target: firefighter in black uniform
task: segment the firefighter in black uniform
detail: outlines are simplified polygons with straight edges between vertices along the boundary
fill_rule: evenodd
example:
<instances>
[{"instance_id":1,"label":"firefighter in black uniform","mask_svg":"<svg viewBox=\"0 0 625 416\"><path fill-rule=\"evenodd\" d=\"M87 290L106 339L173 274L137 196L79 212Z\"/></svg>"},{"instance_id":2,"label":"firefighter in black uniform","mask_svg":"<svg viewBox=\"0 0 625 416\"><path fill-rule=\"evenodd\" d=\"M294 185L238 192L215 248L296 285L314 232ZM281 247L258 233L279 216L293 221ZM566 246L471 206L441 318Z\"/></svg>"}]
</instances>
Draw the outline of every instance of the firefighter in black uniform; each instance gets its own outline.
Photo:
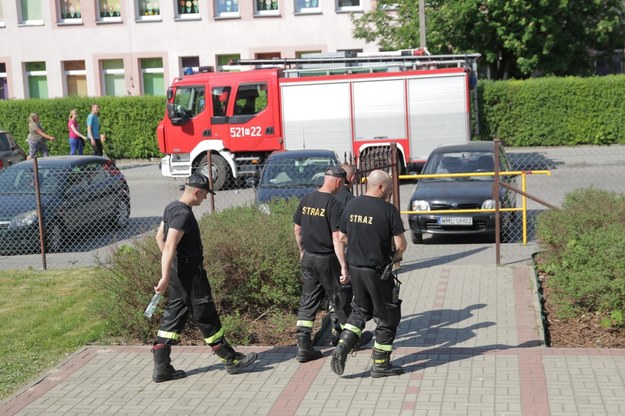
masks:
<instances>
[{"instance_id":1,"label":"firefighter in black uniform","mask_svg":"<svg viewBox=\"0 0 625 416\"><path fill-rule=\"evenodd\" d=\"M343 185L336 194L335 197L342 204L343 208L346 206L348 201L354 198L351 187L353 181L355 176L355 168L350 164L344 163L340 166L346 171L346 178ZM336 346L343 328L336 317L335 307L330 300L329 309L332 324L331 345ZM351 302L353 295L351 284L344 285L341 285L340 290L337 296L341 297L340 301L351 305ZM361 339L363 345L369 342L368 340Z\"/></svg>"},{"instance_id":2,"label":"firefighter in black uniform","mask_svg":"<svg viewBox=\"0 0 625 416\"><path fill-rule=\"evenodd\" d=\"M375 339L372 352L373 364L370 375L375 378L403 374L403 368L390 365L390 358L397 329L401 319L401 300L392 300L395 283L392 277L385 280L381 279L385 267L391 263L398 262L406 248L405 231L400 214L396 207L387 202L392 192L391 177L385 172L376 169L368 177L366 194L355 198L349 202L343 213L340 225L340 239L348 244L349 272L354 295L351 312L337 346L332 355L331 368L338 376L343 374L347 356L359 339L367 321L374 317L376 322Z\"/></svg>"},{"instance_id":3,"label":"firefighter in black uniform","mask_svg":"<svg viewBox=\"0 0 625 416\"><path fill-rule=\"evenodd\" d=\"M195 321L206 342L223 362L228 373L235 374L241 369L253 363L258 358L256 353L243 354L235 351L225 338L220 319L214 304L210 285L203 267L203 251L199 227L192 210L192 206L199 206L206 198L208 193L214 194L209 185L208 178L200 174L193 174L186 179L183 194L180 199L171 203L165 208L162 221L156 235L156 241L162 253L161 262L162 276L155 288L155 292L162 293L169 289L169 299L152 349L154 361L153 381L160 382L186 377L185 371L173 369L170 359L171 346L177 343L189 316Z\"/></svg>"},{"instance_id":4,"label":"firefighter in black uniform","mask_svg":"<svg viewBox=\"0 0 625 416\"><path fill-rule=\"evenodd\" d=\"M323 184L319 189L307 195L302 199L294 216L294 235L299 248L303 281L302 293L296 328L298 349L296 359L303 363L320 358L323 353L313 348L311 336L314 319L317 311L327 293L334 305L338 321L345 324L351 306L335 299L340 290L340 285L349 283L348 267L344 251L344 244L339 241L338 227L343 208L340 202L334 198L334 194L342 187L346 176L345 171L338 166L332 166L326 171Z\"/></svg>"}]
</instances>

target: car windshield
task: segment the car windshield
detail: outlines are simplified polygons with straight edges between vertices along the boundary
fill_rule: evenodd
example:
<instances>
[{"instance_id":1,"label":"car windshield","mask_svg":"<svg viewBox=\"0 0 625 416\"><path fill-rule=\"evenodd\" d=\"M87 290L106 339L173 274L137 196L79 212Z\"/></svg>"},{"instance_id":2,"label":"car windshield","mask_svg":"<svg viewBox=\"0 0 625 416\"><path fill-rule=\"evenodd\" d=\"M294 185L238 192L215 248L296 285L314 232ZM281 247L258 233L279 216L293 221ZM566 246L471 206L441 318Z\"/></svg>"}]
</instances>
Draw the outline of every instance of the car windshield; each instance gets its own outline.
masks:
<instances>
[{"instance_id":1,"label":"car windshield","mask_svg":"<svg viewBox=\"0 0 625 416\"><path fill-rule=\"evenodd\" d=\"M449 152L447 153L442 152L438 153L434 153L427 162L421 174L451 174L462 173L485 172L494 172L494 161L492 152ZM492 176L470 176L472 177L450 178L439 178L436 180L492 180Z\"/></svg>"},{"instance_id":2,"label":"car windshield","mask_svg":"<svg viewBox=\"0 0 625 416\"><path fill-rule=\"evenodd\" d=\"M9 168L0 177L0 193L23 194L34 194L35 190L35 176L32 168ZM53 193L60 188L66 177L64 171L57 169L39 168L39 179L40 193L44 194Z\"/></svg>"},{"instance_id":3,"label":"car windshield","mask_svg":"<svg viewBox=\"0 0 625 416\"><path fill-rule=\"evenodd\" d=\"M287 157L277 158L268 162L263 172L260 185L263 186L285 187L292 186L312 186L321 185L325 172L329 166L338 164L334 158L322 156L313 156L311 157Z\"/></svg>"}]
</instances>

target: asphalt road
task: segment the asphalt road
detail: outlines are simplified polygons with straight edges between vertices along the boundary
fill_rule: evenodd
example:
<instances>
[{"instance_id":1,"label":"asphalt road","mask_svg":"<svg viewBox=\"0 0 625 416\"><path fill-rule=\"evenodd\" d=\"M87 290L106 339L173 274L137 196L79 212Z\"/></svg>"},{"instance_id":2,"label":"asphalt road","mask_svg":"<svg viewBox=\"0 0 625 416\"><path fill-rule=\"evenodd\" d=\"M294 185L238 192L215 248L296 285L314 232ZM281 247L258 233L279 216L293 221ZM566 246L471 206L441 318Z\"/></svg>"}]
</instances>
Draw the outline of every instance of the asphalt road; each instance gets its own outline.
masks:
<instances>
[{"instance_id":1,"label":"asphalt road","mask_svg":"<svg viewBox=\"0 0 625 416\"><path fill-rule=\"evenodd\" d=\"M540 175L527 175L527 192L551 204L558 206L562 204L566 193L581 187L593 187L625 193L625 146L583 146L570 148L508 149L514 168L520 170L550 170L552 176ZM131 161L117 161L129 184L131 195L131 223L123 230L109 233L87 241L76 242L70 253L50 254L46 256L47 268L83 267L105 260L115 246L131 241L157 226L165 206L180 195L179 187L184 179L161 177L157 162ZM406 255L423 256L423 250L428 250L428 256L436 257L437 251L448 259L456 253L469 253L460 257L469 262L472 253L480 257L483 252L492 248L492 241L467 237L461 238L425 237L423 246L410 251ZM254 191L250 187L218 192L213 202L217 211L232 206L254 203ZM42 269L42 255L0 256L0 269ZM401 209L406 210L414 184L410 181L402 181L400 192ZM211 211L211 200L207 200L203 205L194 209L197 217ZM528 209L534 213L545 208L536 202L528 201ZM477 262L487 261L491 263L491 258L475 257ZM511 261L517 261L513 255Z\"/></svg>"}]
</instances>

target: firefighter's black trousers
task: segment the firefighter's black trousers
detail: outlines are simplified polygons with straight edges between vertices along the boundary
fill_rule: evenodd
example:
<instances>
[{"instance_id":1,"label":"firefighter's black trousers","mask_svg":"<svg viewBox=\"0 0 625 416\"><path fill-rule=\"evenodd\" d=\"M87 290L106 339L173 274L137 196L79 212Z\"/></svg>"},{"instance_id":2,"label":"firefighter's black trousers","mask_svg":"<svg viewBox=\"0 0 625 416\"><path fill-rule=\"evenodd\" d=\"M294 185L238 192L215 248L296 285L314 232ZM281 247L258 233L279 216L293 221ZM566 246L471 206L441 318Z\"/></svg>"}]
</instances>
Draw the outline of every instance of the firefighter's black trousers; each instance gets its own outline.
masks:
<instances>
[{"instance_id":1,"label":"firefighter's black trousers","mask_svg":"<svg viewBox=\"0 0 625 416\"><path fill-rule=\"evenodd\" d=\"M200 261L192 261L182 258L176 258L173 263L168 290L168 302L159 329L156 340L157 343L176 344L179 339L189 316L194 320L206 342L211 346L223 342L223 332L219 316L213 301L211 288L205 271Z\"/></svg>"},{"instance_id":2,"label":"firefighter's black trousers","mask_svg":"<svg viewBox=\"0 0 625 416\"><path fill-rule=\"evenodd\" d=\"M305 250L301 262L301 266L303 278L302 296L298 313L297 329L297 333L311 334L316 313L326 295L334 306L337 320L341 325L345 324L351 310L350 300L345 295L346 291L341 289L340 279L341 271L340 263L334 253L327 255L321 255L310 253Z\"/></svg>"},{"instance_id":3,"label":"firefighter's black trousers","mask_svg":"<svg viewBox=\"0 0 625 416\"><path fill-rule=\"evenodd\" d=\"M391 347L395 338L398 326L401 319L401 299L396 303L392 303L393 297L392 293L395 283L392 277L386 280L381 280L382 270L350 266L350 279L353 291L352 311L347 321L348 325L352 325L362 330L365 326L367 321L374 317L377 325L375 332L375 343L384 346Z\"/></svg>"}]
</instances>

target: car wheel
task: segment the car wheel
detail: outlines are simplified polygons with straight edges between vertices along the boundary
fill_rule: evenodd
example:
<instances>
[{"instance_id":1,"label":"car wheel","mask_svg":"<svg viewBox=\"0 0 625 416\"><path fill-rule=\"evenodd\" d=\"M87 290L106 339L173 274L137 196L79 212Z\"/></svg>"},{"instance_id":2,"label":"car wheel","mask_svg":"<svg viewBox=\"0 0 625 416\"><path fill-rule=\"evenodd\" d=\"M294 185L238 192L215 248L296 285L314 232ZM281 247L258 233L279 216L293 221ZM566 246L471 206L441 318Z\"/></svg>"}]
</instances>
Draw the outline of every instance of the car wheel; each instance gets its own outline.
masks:
<instances>
[{"instance_id":1,"label":"car wheel","mask_svg":"<svg viewBox=\"0 0 625 416\"><path fill-rule=\"evenodd\" d=\"M423 240L423 238L422 233L411 232L411 239L413 244L422 244Z\"/></svg>"},{"instance_id":2,"label":"car wheel","mask_svg":"<svg viewBox=\"0 0 625 416\"><path fill-rule=\"evenodd\" d=\"M125 227L128 223L130 214L130 205L128 200L124 199L119 199L116 203L116 211L114 212L112 224L115 228L121 228Z\"/></svg>"},{"instance_id":3,"label":"car wheel","mask_svg":"<svg viewBox=\"0 0 625 416\"><path fill-rule=\"evenodd\" d=\"M47 227L46 232L46 251L51 253L55 253L62 252L65 246L65 232L63 224L60 220L55 220Z\"/></svg>"},{"instance_id":4,"label":"car wheel","mask_svg":"<svg viewBox=\"0 0 625 416\"><path fill-rule=\"evenodd\" d=\"M231 174L229 166L225 159L221 155L211 154L212 168L212 172L213 190L220 190L231 180ZM208 159L205 155L200 161L198 165L198 172L208 177Z\"/></svg>"}]
</instances>

